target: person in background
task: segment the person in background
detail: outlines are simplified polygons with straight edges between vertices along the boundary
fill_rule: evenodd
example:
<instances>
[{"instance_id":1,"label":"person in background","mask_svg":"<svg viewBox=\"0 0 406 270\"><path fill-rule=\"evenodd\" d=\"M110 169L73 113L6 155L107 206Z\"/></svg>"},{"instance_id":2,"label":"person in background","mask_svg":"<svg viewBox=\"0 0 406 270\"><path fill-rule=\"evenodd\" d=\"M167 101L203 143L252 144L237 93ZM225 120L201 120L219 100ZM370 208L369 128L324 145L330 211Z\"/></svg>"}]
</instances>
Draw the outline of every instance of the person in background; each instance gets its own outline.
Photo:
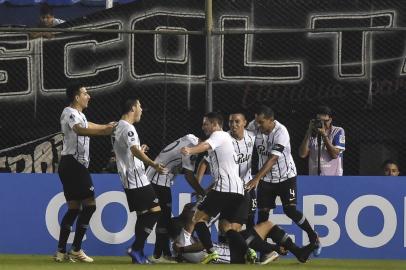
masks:
<instances>
[{"instance_id":1,"label":"person in background","mask_svg":"<svg viewBox=\"0 0 406 270\"><path fill-rule=\"evenodd\" d=\"M394 160L389 159L384 162L382 168L383 166L383 172L385 176L399 176L400 172L398 163Z\"/></svg>"},{"instance_id":2,"label":"person in background","mask_svg":"<svg viewBox=\"0 0 406 270\"><path fill-rule=\"evenodd\" d=\"M332 110L326 106L318 106L316 113L316 118L311 120L309 124L308 129L300 146L299 151L299 155L302 159L308 157L309 171L309 175L332 176L343 176L343 153L345 150L345 133L343 128L332 125L333 115ZM319 166L318 162L319 158L320 157L320 171L318 171ZM320 156L318 150L320 142Z\"/></svg>"},{"instance_id":3,"label":"person in background","mask_svg":"<svg viewBox=\"0 0 406 270\"><path fill-rule=\"evenodd\" d=\"M46 3L45 3L41 5L40 10L40 14L38 27L41 28L50 28L65 22L64 20L57 18L56 19L53 12L53 8ZM54 32L33 32L29 34L32 39L40 37L51 38L55 37L54 36Z\"/></svg>"}]
</instances>

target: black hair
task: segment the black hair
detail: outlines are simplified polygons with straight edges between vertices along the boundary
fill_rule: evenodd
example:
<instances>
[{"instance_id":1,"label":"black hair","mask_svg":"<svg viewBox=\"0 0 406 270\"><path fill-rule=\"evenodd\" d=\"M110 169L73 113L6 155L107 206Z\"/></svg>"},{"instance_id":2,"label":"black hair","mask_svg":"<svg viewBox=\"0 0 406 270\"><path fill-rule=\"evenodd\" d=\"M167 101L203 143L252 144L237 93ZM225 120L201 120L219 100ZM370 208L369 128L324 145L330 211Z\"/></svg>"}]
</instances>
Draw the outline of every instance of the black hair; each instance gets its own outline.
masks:
<instances>
[{"instance_id":1,"label":"black hair","mask_svg":"<svg viewBox=\"0 0 406 270\"><path fill-rule=\"evenodd\" d=\"M70 84L66 89L66 96L68 103L72 103L74 101L75 97L75 96L80 94L80 89L85 86L79 84Z\"/></svg>"},{"instance_id":2,"label":"black hair","mask_svg":"<svg viewBox=\"0 0 406 270\"><path fill-rule=\"evenodd\" d=\"M241 115L245 118L243 119L247 119L246 115L244 115L246 114L240 111L235 111L233 112L232 112L228 115L239 114Z\"/></svg>"},{"instance_id":3,"label":"black hair","mask_svg":"<svg viewBox=\"0 0 406 270\"><path fill-rule=\"evenodd\" d=\"M384 161L382 165L382 168L385 168L387 165L392 164L396 165L398 168L399 170L399 165L397 161L390 159L388 159Z\"/></svg>"},{"instance_id":4,"label":"black hair","mask_svg":"<svg viewBox=\"0 0 406 270\"><path fill-rule=\"evenodd\" d=\"M270 107L263 105L261 105L255 109L255 114L258 115L262 115L260 114L264 115L265 118L273 118L274 116L274 112Z\"/></svg>"},{"instance_id":5,"label":"black hair","mask_svg":"<svg viewBox=\"0 0 406 270\"><path fill-rule=\"evenodd\" d=\"M203 116L209 119L209 121L213 123L214 122L218 123L218 124L222 129L223 125L224 119L223 115L219 112L211 112L207 113Z\"/></svg>"},{"instance_id":6,"label":"black hair","mask_svg":"<svg viewBox=\"0 0 406 270\"><path fill-rule=\"evenodd\" d=\"M41 3L40 10L40 15L42 16L49 15L53 15L53 8L49 5L47 3L43 3L42 5Z\"/></svg>"},{"instance_id":7,"label":"black hair","mask_svg":"<svg viewBox=\"0 0 406 270\"><path fill-rule=\"evenodd\" d=\"M329 107L325 105L321 105L317 107L316 115L320 114L321 115L327 115L331 117L333 116L333 112L330 107Z\"/></svg>"},{"instance_id":8,"label":"black hair","mask_svg":"<svg viewBox=\"0 0 406 270\"><path fill-rule=\"evenodd\" d=\"M121 109L121 113L122 115L126 114L131 111L132 107L137 103L137 100L139 103L139 99L137 98L132 98L128 99L122 103Z\"/></svg>"}]
</instances>

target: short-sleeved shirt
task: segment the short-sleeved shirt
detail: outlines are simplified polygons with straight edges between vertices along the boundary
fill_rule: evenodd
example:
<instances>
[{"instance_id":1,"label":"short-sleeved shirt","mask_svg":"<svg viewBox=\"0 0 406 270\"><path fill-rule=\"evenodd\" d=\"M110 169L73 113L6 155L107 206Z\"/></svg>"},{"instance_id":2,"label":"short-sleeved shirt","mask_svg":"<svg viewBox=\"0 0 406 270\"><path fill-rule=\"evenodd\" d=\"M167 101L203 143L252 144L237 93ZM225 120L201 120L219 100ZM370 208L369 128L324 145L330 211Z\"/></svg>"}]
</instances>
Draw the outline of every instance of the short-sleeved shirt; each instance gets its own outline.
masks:
<instances>
[{"instance_id":1,"label":"short-sleeved shirt","mask_svg":"<svg viewBox=\"0 0 406 270\"><path fill-rule=\"evenodd\" d=\"M61 125L61 130L63 134L63 148L61 154L62 156L67 155L71 155L80 163L88 168L90 159L89 156L89 148L90 138L87 136L81 136L76 133L73 129L74 126L78 124L80 126L84 128L88 128L88 123L85 115L81 112L71 107L65 107L61 115L60 121Z\"/></svg>"},{"instance_id":2,"label":"short-sleeved shirt","mask_svg":"<svg viewBox=\"0 0 406 270\"><path fill-rule=\"evenodd\" d=\"M275 126L272 131L268 134L264 134L260 132L256 133L255 143L259 159L258 164L258 169L261 169L267 161L272 155L279 156L277 160L270 171L264 176L263 180L267 182L278 183L284 181L297 175L296 168L291 152L290 137L286 127L277 121L275 119Z\"/></svg>"},{"instance_id":3,"label":"short-sleeved shirt","mask_svg":"<svg viewBox=\"0 0 406 270\"><path fill-rule=\"evenodd\" d=\"M180 138L166 146L159 154L154 161L161 164L163 164L166 169L167 167L168 173L166 174L159 174L152 166L148 167L146 173L149 180L156 185L169 187L172 185L174 177L182 171L182 168L193 172L195 167L196 155L185 155L181 154L181 147L191 147L197 145L199 140L194 134L189 134L181 138Z\"/></svg>"},{"instance_id":4,"label":"short-sleeved shirt","mask_svg":"<svg viewBox=\"0 0 406 270\"><path fill-rule=\"evenodd\" d=\"M322 139L321 141L320 164L321 176L343 176L343 153L345 149L345 133L343 128L335 126L331 126L331 131L328 135L328 139L332 142L333 146L339 149L340 151L338 158L335 159L331 158ZM309 175L318 175L318 150L317 137L311 137L309 141Z\"/></svg>"},{"instance_id":5,"label":"short-sleeved shirt","mask_svg":"<svg viewBox=\"0 0 406 270\"><path fill-rule=\"evenodd\" d=\"M234 149L237 155L236 163L238 164L239 168L239 174L240 178L244 181L244 184L247 184L252 178L251 172L252 160L252 156L254 147L255 137L254 133L246 130L244 130L243 138L240 140L233 138L233 143Z\"/></svg>"},{"instance_id":6,"label":"short-sleeved shirt","mask_svg":"<svg viewBox=\"0 0 406 270\"><path fill-rule=\"evenodd\" d=\"M208 151L208 157L210 168L211 173L213 177L214 184L213 189L220 192L228 192L233 193L244 194L243 182L240 178L238 172L238 166L236 162L237 156L234 149L233 142L233 138L227 132L221 131L214 131L206 141L212 148Z\"/></svg>"},{"instance_id":7,"label":"short-sleeved shirt","mask_svg":"<svg viewBox=\"0 0 406 270\"><path fill-rule=\"evenodd\" d=\"M141 146L139 138L135 128L133 125L124 120L120 120L118 123L112 136L113 147L116 157L117 170L121 180L123 187L127 189L140 188L150 184L145 173L145 168L144 163L133 155L131 151L131 147L136 146L139 150Z\"/></svg>"}]
</instances>

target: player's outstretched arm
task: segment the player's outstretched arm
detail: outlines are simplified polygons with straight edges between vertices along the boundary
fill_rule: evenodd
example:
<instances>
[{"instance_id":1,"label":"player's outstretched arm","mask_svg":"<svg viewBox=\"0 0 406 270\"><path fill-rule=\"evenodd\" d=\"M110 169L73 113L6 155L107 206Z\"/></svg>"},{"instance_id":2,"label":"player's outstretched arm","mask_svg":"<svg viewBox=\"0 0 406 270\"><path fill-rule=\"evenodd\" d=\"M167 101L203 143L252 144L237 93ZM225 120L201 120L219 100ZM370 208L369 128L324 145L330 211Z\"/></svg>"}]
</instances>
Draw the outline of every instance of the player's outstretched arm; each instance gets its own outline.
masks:
<instances>
[{"instance_id":1,"label":"player's outstretched arm","mask_svg":"<svg viewBox=\"0 0 406 270\"><path fill-rule=\"evenodd\" d=\"M153 167L158 173L163 174L167 173L167 171L165 167L162 164L156 163L149 158L142 149L138 149L138 147L134 145L130 147L132 154L137 158L149 166Z\"/></svg>"},{"instance_id":2,"label":"player's outstretched arm","mask_svg":"<svg viewBox=\"0 0 406 270\"><path fill-rule=\"evenodd\" d=\"M181 149L181 153L185 155L192 155L202 153L207 151L211 149L211 147L209 143L205 142L202 142L197 145L193 147L182 147Z\"/></svg>"},{"instance_id":3,"label":"player's outstretched arm","mask_svg":"<svg viewBox=\"0 0 406 270\"><path fill-rule=\"evenodd\" d=\"M97 136L110 135L112 132L114 128L116 123L114 122L109 123L104 125L96 124L89 122L88 123L88 127L86 128L82 127L78 124L76 124L73 128L73 129L78 135L83 136Z\"/></svg>"}]
</instances>

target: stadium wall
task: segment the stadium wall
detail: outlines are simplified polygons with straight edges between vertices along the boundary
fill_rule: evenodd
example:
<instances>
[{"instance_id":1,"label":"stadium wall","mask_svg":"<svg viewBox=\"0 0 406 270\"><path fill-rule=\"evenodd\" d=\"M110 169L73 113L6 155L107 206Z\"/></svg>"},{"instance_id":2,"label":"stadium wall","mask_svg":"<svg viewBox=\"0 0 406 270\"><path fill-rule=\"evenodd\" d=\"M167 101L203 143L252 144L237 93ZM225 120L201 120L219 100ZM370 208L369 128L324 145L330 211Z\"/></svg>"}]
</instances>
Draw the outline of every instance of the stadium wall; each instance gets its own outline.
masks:
<instances>
[{"instance_id":1,"label":"stadium wall","mask_svg":"<svg viewBox=\"0 0 406 270\"><path fill-rule=\"evenodd\" d=\"M300 176L298 180L298 204L319 233L324 246L322 257L327 258L382 259L406 259L406 241L406 181L405 177L308 177ZM5 173L0 175L2 184L0 191L0 253L23 254L52 254L56 248L62 211L66 206L60 183L56 174L11 174ZM83 246L91 255L123 255L125 250L131 243L136 216L129 214L125 197L118 176L110 174L94 174L93 178L96 189L97 211L91 221ZM177 215L184 204L191 200L191 190L182 176L178 176L173 187L173 214ZM302 233L283 213L280 206L272 214L270 219L281 226L293 236L298 245L306 244L307 240ZM154 234L149 237L146 251L149 255L153 249ZM203 183L207 185L211 177L206 176ZM212 229L214 239L216 239L216 230Z\"/></svg>"}]
</instances>

